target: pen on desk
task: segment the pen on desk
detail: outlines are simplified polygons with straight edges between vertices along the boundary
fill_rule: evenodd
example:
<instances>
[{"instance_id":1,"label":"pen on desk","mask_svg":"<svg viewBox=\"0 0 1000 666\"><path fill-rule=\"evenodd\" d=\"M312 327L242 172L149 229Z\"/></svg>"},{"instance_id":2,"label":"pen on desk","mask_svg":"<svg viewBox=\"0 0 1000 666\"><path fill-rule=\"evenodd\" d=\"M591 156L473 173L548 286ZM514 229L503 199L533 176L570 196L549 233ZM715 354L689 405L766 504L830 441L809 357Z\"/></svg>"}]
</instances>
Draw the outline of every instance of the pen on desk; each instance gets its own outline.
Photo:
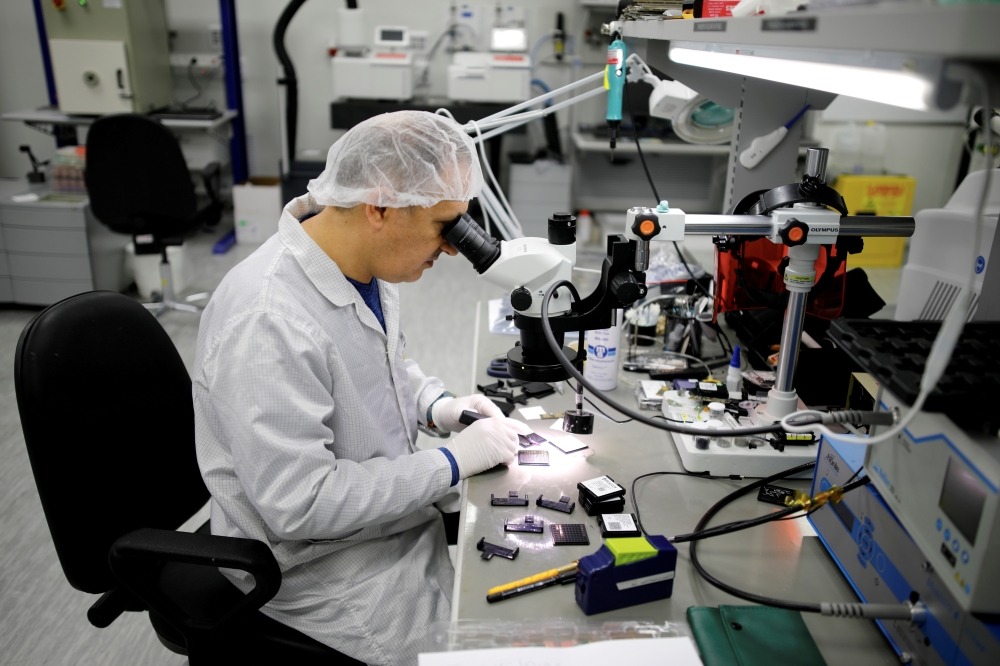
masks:
<instances>
[{"instance_id":1,"label":"pen on desk","mask_svg":"<svg viewBox=\"0 0 1000 666\"><path fill-rule=\"evenodd\" d=\"M574 561L569 564L505 584L491 588L487 592L488 596L516 588L522 587L530 584L556 578L561 574L569 572L575 572L579 561Z\"/></svg>"},{"instance_id":2,"label":"pen on desk","mask_svg":"<svg viewBox=\"0 0 1000 666\"><path fill-rule=\"evenodd\" d=\"M577 573L575 569L574 570L561 573L557 576L504 591L487 595L487 599L488 603L493 603L540 589L557 585L564 585L575 581Z\"/></svg>"}]
</instances>

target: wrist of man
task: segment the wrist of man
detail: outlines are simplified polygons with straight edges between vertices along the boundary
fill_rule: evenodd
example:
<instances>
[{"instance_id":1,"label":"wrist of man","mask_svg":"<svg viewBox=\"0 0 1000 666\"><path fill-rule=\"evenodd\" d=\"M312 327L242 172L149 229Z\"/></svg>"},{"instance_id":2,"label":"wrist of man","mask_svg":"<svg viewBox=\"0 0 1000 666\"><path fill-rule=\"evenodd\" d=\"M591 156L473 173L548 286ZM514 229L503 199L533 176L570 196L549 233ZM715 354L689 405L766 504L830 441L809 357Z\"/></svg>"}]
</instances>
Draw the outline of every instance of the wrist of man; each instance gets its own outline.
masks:
<instances>
[{"instance_id":1,"label":"wrist of man","mask_svg":"<svg viewBox=\"0 0 1000 666\"><path fill-rule=\"evenodd\" d=\"M435 421L435 408L444 402L456 398L456 396L448 391L444 391L429 405L426 414L426 424L429 429L445 432L450 432L450 430L439 425Z\"/></svg>"}]
</instances>

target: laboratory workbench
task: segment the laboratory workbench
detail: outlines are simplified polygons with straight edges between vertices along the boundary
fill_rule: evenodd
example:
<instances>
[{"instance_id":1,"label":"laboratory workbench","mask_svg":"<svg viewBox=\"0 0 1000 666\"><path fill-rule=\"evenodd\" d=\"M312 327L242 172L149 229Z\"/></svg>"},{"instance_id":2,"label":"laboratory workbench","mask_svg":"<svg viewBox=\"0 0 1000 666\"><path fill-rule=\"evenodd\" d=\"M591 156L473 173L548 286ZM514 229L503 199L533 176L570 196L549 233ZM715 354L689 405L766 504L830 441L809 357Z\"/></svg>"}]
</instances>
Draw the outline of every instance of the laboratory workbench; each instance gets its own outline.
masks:
<instances>
[{"instance_id":1,"label":"laboratory workbench","mask_svg":"<svg viewBox=\"0 0 1000 666\"><path fill-rule=\"evenodd\" d=\"M453 620L475 619L520 620L585 617L575 601L573 585L551 587L489 605L485 598L489 588L563 565L597 551L603 543L596 517L589 517L579 505L577 483L607 474L627 489L624 512L633 512L632 480L638 475L660 471L684 471L669 433L636 423L617 424L597 413L593 435L573 435L588 446L593 455L565 454L546 443L551 466L502 466L464 481L452 615ZM768 524L701 542L698 554L705 568L721 579L746 590L787 599L808 601L857 602L857 597L820 542L800 520ZM692 531L703 514L719 499L747 481L669 475L641 479L636 486L642 522L650 534L671 536ZM894 652L873 622L802 615L827 663L850 663L855 666L899 663ZM723 593L702 580L690 565L687 544L680 544L672 598L592 616L596 620L644 619L685 623L687 607L748 603ZM517 338L489 333L486 307L482 307L478 327L475 378L480 385L497 381L484 373L491 358L506 353ZM726 507L714 523L754 517L770 512L775 507L757 501L755 492ZM549 526L553 523L585 523L590 546L554 546ZM534 515L546 521L543 533L504 533L504 519ZM483 560L475 545L481 537L494 544L521 550L516 558ZM564 393L529 401L529 406L541 405L550 413L572 407L573 395L568 385ZM565 494L578 504L570 515L534 505L539 494L555 500ZM529 507L491 507L490 494L507 497L509 490L529 498ZM566 434L549 429L554 420L526 421L540 435L550 440ZM636 405L632 389L620 383L613 395L625 405ZM780 485L808 491L808 480L783 480ZM625 418L600 404L604 410L619 420ZM523 420L516 409L511 417Z\"/></svg>"},{"instance_id":2,"label":"laboratory workbench","mask_svg":"<svg viewBox=\"0 0 1000 666\"><path fill-rule=\"evenodd\" d=\"M100 116L88 115L69 115L53 108L41 108L19 111L7 112L0 115L0 120L23 122L27 124L87 126L91 124ZM229 123L238 116L238 112L234 110L224 110L219 117L211 119L190 119L172 118L159 120L164 126L174 129L192 129L210 131L215 130Z\"/></svg>"}]
</instances>

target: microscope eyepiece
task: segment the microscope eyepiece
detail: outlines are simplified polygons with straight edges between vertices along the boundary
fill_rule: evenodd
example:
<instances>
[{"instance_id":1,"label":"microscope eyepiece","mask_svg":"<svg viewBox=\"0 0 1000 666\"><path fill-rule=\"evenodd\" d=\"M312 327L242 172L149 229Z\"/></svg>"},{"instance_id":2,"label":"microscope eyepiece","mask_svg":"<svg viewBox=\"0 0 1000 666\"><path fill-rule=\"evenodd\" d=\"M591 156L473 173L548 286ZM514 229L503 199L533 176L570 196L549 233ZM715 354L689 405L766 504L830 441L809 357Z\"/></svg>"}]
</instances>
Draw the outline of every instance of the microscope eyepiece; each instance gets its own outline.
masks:
<instances>
[{"instance_id":1,"label":"microscope eyepiece","mask_svg":"<svg viewBox=\"0 0 1000 666\"><path fill-rule=\"evenodd\" d=\"M480 274L488 270L501 254L500 241L493 238L467 214L463 214L456 220L445 225L443 232L444 238L472 263L474 269Z\"/></svg>"}]
</instances>

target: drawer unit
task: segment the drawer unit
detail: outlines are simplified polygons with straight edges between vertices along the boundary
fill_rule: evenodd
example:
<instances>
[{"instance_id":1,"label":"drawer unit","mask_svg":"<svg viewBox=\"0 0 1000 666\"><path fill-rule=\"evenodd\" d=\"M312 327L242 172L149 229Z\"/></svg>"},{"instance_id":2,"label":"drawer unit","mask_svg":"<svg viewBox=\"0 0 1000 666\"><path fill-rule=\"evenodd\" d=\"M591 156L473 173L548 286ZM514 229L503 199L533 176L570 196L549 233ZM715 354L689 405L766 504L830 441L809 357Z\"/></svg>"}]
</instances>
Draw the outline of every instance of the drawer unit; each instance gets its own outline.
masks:
<instances>
[{"instance_id":1,"label":"drawer unit","mask_svg":"<svg viewBox=\"0 0 1000 666\"><path fill-rule=\"evenodd\" d=\"M90 284L92 280L90 262L88 255L73 256L69 255L58 256L32 253L20 253L10 252L8 258L12 277L19 278L69 280L79 280Z\"/></svg>"},{"instance_id":2,"label":"drawer unit","mask_svg":"<svg viewBox=\"0 0 1000 666\"><path fill-rule=\"evenodd\" d=\"M46 186L27 187L26 183L20 193L37 195L31 200L25 201L15 193L0 198L0 301L38 305L48 305L75 294L97 289L120 290L127 286L124 268L124 248L130 240L129 236L113 233L91 216L86 196L53 194Z\"/></svg>"},{"instance_id":3,"label":"drawer unit","mask_svg":"<svg viewBox=\"0 0 1000 666\"><path fill-rule=\"evenodd\" d=\"M64 254L86 256L88 252L87 234L84 228L76 229L38 228L15 227L5 225L3 233L10 248L17 248L19 252L50 254Z\"/></svg>"},{"instance_id":4,"label":"drawer unit","mask_svg":"<svg viewBox=\"0 0 1000 666\"><path fill-rule=\"evenodd\" d=\"M12 300L17 303L29 305L49 305L74 295L92 290L90 280L80 282L52 280L35 280L14 278L10 280Z\"/></svg>"}]
</instances>

